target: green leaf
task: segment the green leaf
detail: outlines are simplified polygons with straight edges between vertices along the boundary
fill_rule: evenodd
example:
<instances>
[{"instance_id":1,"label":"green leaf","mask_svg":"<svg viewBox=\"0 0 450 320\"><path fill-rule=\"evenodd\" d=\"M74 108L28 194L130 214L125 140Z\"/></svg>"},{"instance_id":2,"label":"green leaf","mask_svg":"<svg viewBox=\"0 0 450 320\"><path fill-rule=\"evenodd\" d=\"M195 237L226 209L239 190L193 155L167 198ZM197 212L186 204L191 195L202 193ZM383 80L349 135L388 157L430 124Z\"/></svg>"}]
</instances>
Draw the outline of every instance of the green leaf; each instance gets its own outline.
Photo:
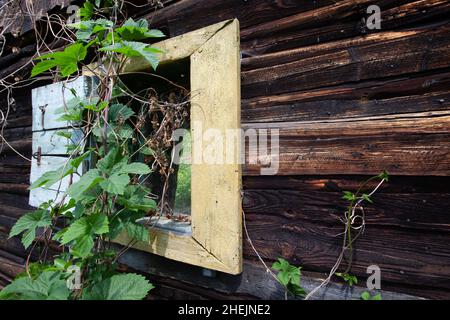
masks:
<instances>
[{"instance_id":1,"label":"green leaf","mask_svg":"<svg viewBox=\"0 0 450 320\"><path fill-rule=\"evenodd\" d=\"M109 232L108 219L106 215L99 213L95 213L97 214L93 214L88 217L87 218L92 232L99 235L102 234L107 233Z\"/></svg>"},{"instance_id":2,"label":"green leaf","mask_svg":"<svg viewBox=\"0 0 450 320\"><path fill-rule=\"evenodd\" d=\"M86 1L83 6L79 11L80 18L83 20L90 20L94 13L94 6L91 2L87 1Z\"/></svg>"},{"instance_id":3,"label":"green leaf","mask_svg":"<svg viewBox=\"0 0 450 320\"><path fill-rule=\"evenodd\" d=\"M83 217L73 222L61 236L61 244L68 244L73 242L71 249L72 254L78 257L85 258L90 254L93 248L94 244L93 236L107 233L109 232L109 227L108 218L104 214L96 213L91 215Z\"/></svg>"},{"instance_id":4,"label":"green leaf","mask_svg":"<svg viewBox=\"0 0 450 320\"><path fill-rule=\"evenodd\" d=\"M370 296L369 292L365 291L361 293L361 299L364 300L370 300Z\"/></svg>"},{"instance_id":5,"label":"green leaf","mask_svg":"<svg viewBox=\"0 0 450 320\"><path fill-rule=\"evenodd\" d=\"M121 121L125 121L134 115L134 111L130 108L129 107L122 104L114 104L109 108L108 115L108 121L111 122L116 122L120 119Z\"/></svg>"},{"instance_id":6,"label":"green leaf","mask_svg":"<svg viewBox=\"0 0 450 320\"><path fill-rule=\"evenodd\" d=\"M29 247L35 238L36 229L39 227L47 227L51 225L51 218L48 210L37 210L36 211L26 214L19 219L12 228L9 235L10 238L24 232L22 238L22 242L25 248Z\"/></svg>"},{"instance_id":7,"label":"green leaf","mask_svg":"<svg viewBox=\"0 0 450 320\"><path fill-rule=\"evenodd\" d=\"M356 195L353 193L349 191L343 191L343 195L344 194L342 198L351 202L356 200Z\"/></svg>"},{"instance_id":8,"label":"green leaf","mask_svg":"<svg viewBox=\"0 0 450 320\"><path fill-rule=\"evenodd\" d=\"M71 252L74 256L79 257L83 259L89 256L94 246L94 241L91 235L86 235L76 240L75 244L71 247Z\"/></svg>"},{"instance_id":9,"label":"green leaf","mask_svg":"<svg viewBox=\"0 0 450 320\"><path fill-rule=\"evenodd\" d=\"M79 40L85 41L89 40L91 36L107 30L112 28L114 24L112 21L105 19L99 19L95 20L86 20L73 24L67 25L71 28L77 29L76 35Z\"/></svg>"},{"instance_id":10,"label":"green leaf","mask_svg":"<svg viewBox=\"0 0 450 320\"><path fill-rule=\"evenodd\" d=\"M59 67L59 71L62 77L66 77L78 71L78 63L84 60L87 54L87 49L82 43L76 43L69 46L67 46L63 52L57 52L46 54L36 59L41 61L35 65L32 71L31 77L34 77L50 69L55 67Z\"/></svg>"},{"instance_id":11,"label":"green leaf","mask_svg":"<svg viewBox=\"0 0 450 320\"><path fill-rule=\"evenodd\" d=\"M121 165L113 168L113 172L116 172L115 170L117 169L117 173L120 174L140 174L140 175L144 174L148 174L152 172L149 166L143 163L135 162L134 163Z\"/></svg>"},{"instance_id":12,"label":"green leaf","mask_svg":"<svg viewBox=\"0 0 450 320\"><path fill-rule=\"evenodd\" d=\"M277 278L282 285L285 286L288 291L292 294L298 296L304 296L306 292L300 285L300 275L301 277L300 267L296 267L290 264L289 262L282 258L278 258L278 261L273 264L272 268L278 271Z\"/></svg>"},{"instance_id":13,"label":"green leaf","mask_svg":"<svg viewBox=\"0 0 450 320\"><path fill-rule=\"evenodd\" d=\"M61 167L54 171L49 171L43 174L40 178L33 182L29 188L30 190L41 187L50 187L63 178L74 172L73 168L69 165L66 165Z\"/></svg>"},{"instance_id":14,"label":"green leaf","mask_svg":"<svg viewBox=\"0 0 450 320\"><path fill-rule=\"evenodd\" d=\"M142 300L154 286L150 283L142 276L135 274L121 274L119 275L115 275L110 278L104 280L90 288L87 288L83 293L83 300Z\"/></svg>"},{"instance_id":15,"label":"green leaf","mask_svg":"<svg viewBox=\"0 0 450 320\"><path fill-rule=\"evenodd\" d=\"M129 236L133 239L141 241L148 243L150 239L149 234L149 230L143 225L130 222L129 222L125 224L125 228Z\"/></svg>"},{"instance_id":16,"label":"green leaf","mask_svg":"<svg viewBox=\"0 0 450 320\"><path fill-rule=\"evenodd\" d=\"M101 175L99 170L95 169L91 169L86 173L75 183L70 186L67 191L68 195L72 198L76 200L82 200L83 194L104 180L104 179Z\"/></svg>"},{"instance_id":17,"label":"green leaf","mask_svg":"<svg viewBox=\"0 0 450 320\"><path fill-rule=\"evenodd\" d=\"M152 156L154 155L154 151L150 148L146 146L145 146L141 148L139 152L145 155L152 155Z\"/></svg>"},{"instance_id":18,"label":"green leaf","mask_svg":"<svg viewBox=\"0 0 450 320\"><path fill-rule=\"evenodd\" d=\"M132 185L128 185L125 190L124 196L117 196L117 203L132 211L142 211L147 212L151 210L155 210L157 205L153 199L149 199L148 195L150 191L140 186Z\"/></svg>"},{"instance_id":19,"label":"green leaf","mask_svg":"<svg viewBox=\"0 0 450 320\"><path fill-rule=\"evenodd\" d=\"M91 110L95 112L99 112L105 109L109 105L108 102L104 101L102 101L100 102L95 104L85 105L84 108L88 110Z\"/></svg>"},{"instance_id":20,"label":"green leaf","mask_svg":"<svg viewBox=\"0 0 450 320\"><path fill-rule=\"evenodd\" d=\"M72 135L72 133L68 131L59 131L55 133L57 134L55 135L60 136L67 139L71 139Z\"/></svg>"},{"instance_id":21,"label":"green leaf","mask_svg":"<svg viewBox=\"0 0 450 320\"><path fill-rule=\"evenodd\" d=\"M67 244L75 239L83 237L87 235L91 236L95 234L99 234L98 235L106 233L109 231L109 227L108 218L103 214L99 213L95 213L88 216L85 216L71 223L67 230L62 237L61 244Z\"/></svg>"},{"instance_id":22,"label":"green leaf","mask_svg":"<svg viewBox=\"0 0 450 320\"><path fill-rule=\"evenodd\" d=\"M335 275L342 278L350 287L358 283L357 277L353 275L351 275L347 273L341 274L343 273L335 273Z\"/></svg>"},{"instance_id":23,"label":"green leaf","mask_svg":"<svg viewBox=\"0 0 450 320\"><path fill-rule=\"evenodd\" d=\"M71 224L63 234L61 244L67 244L73 241L78 238L80 238L87 235L90 235L90 228L87 217L83 217L71 223Z\"/></svg>"},{"instance_id":24,"label":"green leaf","mask_svg":"<svg viewBox=\"0 0 450 320\"><path fill-rule=\"evenodd\" d=\"M91 151L89 150L80 156L71 160L70 162L71 166L75 169L77 169L80 165L91 153Z\"/></svg>"},{"instance_id":25,"label":"green leaf","mask_svg":"<svg viewBox=\"0 0 450 320\"><path fill-rule=\"evenodd\" d=\"M125 192L125 188L128 184L130 181L130 177L126 174L122 174L116 173L112 175L107 179L100 183L100 187L104 190L112 194L116 195L120 195L124 193Z\"/></svg>"},{"instance_id":26,"label":"green leaf","mask_svg":"<svg viewBox=\"0 0 450 320\"><path fill-rule=\"evenodd\" d=\"M136 57L141 56L151 64L152 68L156 70L159 62L157 55L157 53L161 53L162 51L158 49L150 47L150 46L144 43L139 42L127 41L122 42L118 43L98 49L101 51L105 51L116 52L122 54L127 57Z\"/></svg>"},{"instance_id":27,"label":"green leaf","mask_svg":"<svg viewBox=\"0 0 450 320\"><path fill-rule=\"evenodd\" d=\"M121 161L123 157L121 155L119 151L119 148L115 147L110 149L108 153L103 159L99 160L96 167L104 173L109 174L111 169L120 161Z\"/></svg>"},{"instance_id":28,"label":"green leaf","mask_svg":"<svg viewBox=\"0 0 450 320\"><path fill-rule=\"evenodd\" d=\"M386 182L389 181L389 174L386 170L382 170L384 171L382 172L377 176L381 179L384 179Z\"/></svg>"},{"instance_id":29,"label":"green leaf","mask_svg":"<svg viewBox=\"0 0 450 320\"><path fill-rule=\"evenodd\" d=\"M361 198L370 203L373 203L373 201L368 194L362 194Z\"/></svg>"},{"instance_id":30,"label":"green leaf","mask_svg":"<svg viewBox=\"0 0 450 320\"><path fill-rule=\"evenodd\" d=\"M26 300L66 300L69 298L70 292L66 285L66 281L61 279L59 272L51 271L45 271L39 275L37 279L33 279L28 277L22 277L15 280L9 285L4 288L0 293L0 299L11 297L15 299Z\"/></svg>"},{"instance_id":31,"label":"green leaf","mask_svg":"<svg viewBox=\"0 0 450 320\"><path fill-rule=\"evenodd\" d=\"M151 30L148 29L148 23L145 19L141 19L136 21L130 18L120 27L115 30L120 35L123 40L131 41L142 40L148 38L159 38L166 36L160 31L155 29Z\"/></svg>"},{"instance_id":32,"label":"green leaf","mask_svg":"<svg viewBox=\"0 0 450 320\"><path fill-rule=\"evenodd\" d=\"M372 300L382 300L382 298L381 294L376 294L378 295L374 295L371 299Z\"/></svg>"}]
</instances>

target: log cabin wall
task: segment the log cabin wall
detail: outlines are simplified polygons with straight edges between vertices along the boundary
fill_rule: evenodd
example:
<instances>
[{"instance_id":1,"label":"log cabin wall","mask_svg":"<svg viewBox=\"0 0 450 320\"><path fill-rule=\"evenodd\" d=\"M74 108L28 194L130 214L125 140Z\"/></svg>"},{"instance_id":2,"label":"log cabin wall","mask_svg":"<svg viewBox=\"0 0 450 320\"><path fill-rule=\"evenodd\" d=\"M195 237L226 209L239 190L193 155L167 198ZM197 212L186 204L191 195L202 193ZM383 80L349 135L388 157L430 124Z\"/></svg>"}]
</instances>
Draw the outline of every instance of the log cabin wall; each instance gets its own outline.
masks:
<instances>
[{"instance_id":1,"label":"log cabin wall","mask_svg":"<svg viewBox=\"0 0 450 320\"><path fill-rule=\"evenodd\" d=\"M352 271L364 286L367 265L378 264L382 272L382 289L429 298L450 298L450 19L450 2L437 0L418 1L396 0L369 1L365 0L332 1L290 0L180 0L171 0L130 9L130 15L144 17L171 37L230 18L239 18L241 29L242 72L242 123L245 128L275 127L280 129L280 170L277 176L260 176L255 168L244 168L244 209L248 231L256 248L269 263L282 256L293 264L302 266L306 278L319 278L329 271L338 256L341 243L338 235L343 227L338 218L343 214L346 204L341 198L343 190L353 190L369 176L386 169L391 173L390 181L373 197L374 203L366 208L366 231L356 244ZM182 268L163 259L135 252L123 261L129 267L148 274L157 286L150 298L278 298L279 290L261 266L252 248L244 241L244 274L238 277L219 275L214 279L205 279L196 268ZM23 266L26 255L18 239L7 240L9 229L20 216L29 210L28 196L29 163L4 144L0 158L0 287L6 285ZM8 122L2 133L10 145L27 157L31 157L31 87L25 87L11 92L16 104L9 112ZM6 36L19 50L7 47L0 61L0 79L4 79L25 64L35 52L32 29L23 27L20 37ZM382 11L381 30L371 30L365 25L366 9L369 4L378 4ZM25 78L30 68L24 68L13 76ZM8 96L3 92L0 103L3 113ZM55 1L49 1L48 10L54 10Z\"/></svg>"}]
</instances>

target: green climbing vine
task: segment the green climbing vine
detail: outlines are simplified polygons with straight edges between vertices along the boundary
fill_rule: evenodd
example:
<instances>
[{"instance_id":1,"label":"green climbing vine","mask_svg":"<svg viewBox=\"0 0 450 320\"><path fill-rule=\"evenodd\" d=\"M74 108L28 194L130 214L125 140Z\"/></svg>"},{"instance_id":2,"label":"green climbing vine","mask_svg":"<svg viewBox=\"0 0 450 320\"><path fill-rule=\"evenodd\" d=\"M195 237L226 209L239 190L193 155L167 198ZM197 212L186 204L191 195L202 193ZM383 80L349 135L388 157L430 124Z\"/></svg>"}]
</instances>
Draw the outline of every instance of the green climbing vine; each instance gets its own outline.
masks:
<instances>
[{"instance_id":1,"label":"green climbing vine","mask_svg":"<svg viewBox=\"0 0 450 320\"><path fill-rule=\"evenodd\" d=\"M159 30L150 29L146 20L125 19L121 13L122 0L86 1L80 11L81 21L64 26L74 34L74 40L61 51L47 53L37 58L30 77L37 77L44 73L51 72L55 80L75 77L95 61L99 71L95 74L98 80L97 97L86 99L72 89L65 105L61 106L59 120L73 124L80 123L85 136L80 143L69 143L67 150L69 154L67 163L55 171L46 172L31 185L30 189L57 185L63 178L79 176L69 187L60 200L55 200L42 203L38 209L21 217L11 230L10 237L21 235L23 245L30 250L25 271L0 292L0 299L143 299L153 287L142 275L118 272L118 259L133 243L119 251L114 249L112 241L119 233L126 232L135 241L149 241L148 225L138 223L139 219L165 210L166 203L163 196L157 197L146 181L150 173L159 172L166 190L172 168L170 164L171 132L182 126L187 115L187 101L176 98L186 96L186 91L182 90L161 101L162 97L151 88L139 93L132 92L120 77L128 60L134 57L142 57L155 70L158 65L158 50L150 44L152 39L165 37ZM57 134L71 141L73 130L61 130ZM38 260L31 263L31 256L37 252ZM55 249L55 242L58 253L54 255L49 253Z\"/></svg>"}]
</instances>

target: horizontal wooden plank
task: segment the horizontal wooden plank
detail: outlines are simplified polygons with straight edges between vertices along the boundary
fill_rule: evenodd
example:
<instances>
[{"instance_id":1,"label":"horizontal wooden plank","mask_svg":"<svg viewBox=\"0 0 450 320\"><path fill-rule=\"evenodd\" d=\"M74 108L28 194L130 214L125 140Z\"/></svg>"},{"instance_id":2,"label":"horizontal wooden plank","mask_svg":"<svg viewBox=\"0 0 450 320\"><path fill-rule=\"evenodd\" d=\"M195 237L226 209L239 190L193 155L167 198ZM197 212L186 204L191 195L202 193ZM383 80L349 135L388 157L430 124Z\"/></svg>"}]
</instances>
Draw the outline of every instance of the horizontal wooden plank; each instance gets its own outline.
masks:
<instances>
[{"instance_id":1,"label":"horizontal wooden plank","mask_svg":"<svg viewBox=\"0 0 450 320\"><path fill-rule=\"evenodd\" d=\"M291 15L295 13L307 11L333 3L333 1L327 0L320 1L296 0L284 0L275 2L264 0L254 0L250 2L238 0L228 0L225 6L222 1L214 0L207 1L191 0L184 0L175 3L159 10L150 13L147 18L154 26L163 27L167 26L171 36L175 36L228 19L238 18L243 28ZM201 10L198 9L201 4ZM191 18L195 15L195 19Z\"/></svg>"},{"instance_id":2,"label":"horizontal wooden plank","mask_svg":"<svg viewBox=\"0 0 450 320\"><path fill-rule=\"evenodd\" d=\"M363 234L354 245L354 259L351 273L362 277L366 276L366 269L369 265L376 264L381 268L382 281L398 283L404 285L427 286L450 289L448 278L450 273L450 249L448 245L450 234L437 232L411 232L407 230L380 228L367 226ZM334 264L340 252L342 237L343 226L330 226L324 223L316 223L294 217L281 216L271 213L254 213L246 212L248 231L256 248L263 257L271 261L279 257L283 257L303 266L305 270L312 270L328 272ZM244 256L255 259L255 253L247 244L244 248Z\"/></svg>"},{"instance_id":3,"label":"horizontal wooden plank","mask_svg":"<svg viewBox=\"0 0 450 320\"><path fill-rule=\"evenodd\" d=\"M381 78L403 74L415 73L449 67L450 61L444 58L450 54L450 35L448 26L443 26L429 32L392 40L357 46L335 51L329 53L275 66L242 72L242 82L243 90L242 94L244 98L290 92L365 80Z\"/></svg>"},{"instance_id":4,"label":"horizontal wooden plank","mask_svg":"<svg viewBox=\"0 0 450 320\"><path fill-rule=\"evenodd\" d=\"M0 164L0 183L5 184L12 184L16 183L25 184L29 185L29 175L30 167L28 166L23 166L19 167L3 165Z\"/></svg>"},{"instance_id":5,"label":"horizontal wooden plank","mask_svg":"<svg viewBox=\"0 0 450 320\"><path fill-rule=\"evenodd\" d=\"M382 26L380 30L369 30L361 19L368 15L364 12L367 7L362 6L355 10L346 11L330 16L322 16L314 17L312 10L309 16L298 17L294 16L287 17L291 24L288 29L283 29L284 23L278 24L279 21L270 20L265 25L255 26L260 35L255 38L250 30L243 30L242 49L245 57L256 57L263 54L279 52L282 56L284 51L291 49L296 50L301 47L312 46L309 50L313 53L324 48L320 45L332 42L345 42L349 39L358 37L363 41L369 38L368 34L396 30L401 28L416 31L421 28L421 22L427 22L431 20L435 23L442 23L449 22L444 18L450 11L450 4L444 0L429 1L425 0L418 1L375 1L380 6L381 12ZM325 19L326 23L319 23L320 19ZM341 13L348 17L341 17ZM248 40L245 34L248 33ZM272 28L269 23L273 24Z\"/></svg>"},{"instance_id":6,"label":"horizontal wooden plank","mask_svg":"<svg viewBox=\"0 0 450 320\"><path fill-rule=\"evenodd\" d=\"M276 280L272 278L266 270L259 262L247 261L244 264L243 274L237 276L233 276L222 273L217 273L216 277L209 277L201 276L202 272L200 268L179 263L156 256L134 250L130 250L120 258L120 262L137 270L149 273L158 285L158 282L167 283L165 279L170 279L169 283L176 286L195 293L201 294L214 299L228 299L231 297L242 298L275 299L284 299L284 290ZM313 299L359 299L360 294L365 288L354 287L350 290L341 284L332 282L327 289L321 289ZM309 276L304 274L302 277L302 285L307 292L316 287L321 281L321 275L314 274ZM383 292L383 299L387 300L394 299L413 299L415 297L387 292Z\"/></svg>"},{"instance_id":7,"label":"horizontal wooden plank","mask_svg":"<svg viewBox=\"0 0 450 320\"><path fill-rule=\"evenodd\" d=\"M279 163L277 175L330 174L376 174L386 169L393 174L402 175L447 175L450 171L450 116L444 114L431 117L432 113L425 113L422 118L417 114L384 117L384 119L358 119L354 121L313 121L309 122L245 124L245 129L279 129L279 155L270 153L265 159L274 164ZM243 174L250 175L260 175L262 164L250 164L246 163Z\"/></svg>"},{"instance_id":8,"label":"horizontal wooden plank","mask_svg":"<svg viewBox=\"0 0 450 320\"><path fill-rule=\"evenodd\" d=\"M332 119L373 116L443 110L450 110L450 92L444 91L422 94L389 98L381 98L369 99L365 97L357 98L333 97L336 92L344 92L347 90L338 88L334 89L323 90L323 96L318 100L308 101L308 95L310 98L314 94L303 93L281 96L277 96L274 100L270 101L270 97L255 101L243 106L242 117L246 122L271 122L294 121L331 120Z\"/></svg>"},{"instance_id":9,"label":"horizontal wooden plank","mask_svg":"<svg viewBox=\"0 0 450 320\"><path fill-rule=\"evenodd\" d=\"M302 91L278 95L259 97L243 100L242 115L243 122L302 121L375 115L437 110L447 109L449 101L444 98L439 98L435 96L445 95L450 84L450 72L440 72L414 77L401 76L379 81L364 81L357 83L347 84L319 89ZM421 103L415 107L415 101Z\"/></svg>"},{"instance_id":10,"label":"horizontal wooden plank","mask_svg":"<svg viewBox=\"0 0 450 320\"><path fill-rule=\"evenodd\" d=\"M243 184L244 190L292 190L302 192L318 191L325 192L337 192L341 193L347 190L356 190L371 176L359 175L328 175L326 176L248 176L243 178ZM437 193L450 194L450 186L449 182L450 178L446 176L396 176L390 176L389 181L383 184L379 189L380 193L392 194L399 193L419 193L423 194L432 193ZM374 181L369 183L361 191L371 191L377 186L378 182Z\"/></svg>"},{"instance_id":11,"label":"horizontal wooden plank","mask_svg":"<svg viewBox=\"0 0 450 320\"><path fill-rule=\"evenodd\" d=\"M397 193L391 194L382 191L373 196L374 204L365 204L366 228L373 228L388 229L392 228L410 230L411 234L417 232L433 230L450 233L450 216L443 214L450 205L450 193ZM281 224L286 220L292 221L297 220L329 226L342 226L340 218L343 218L348 206L348 202L342 199L342 192L329 192L309 190L300 191L294 190L258 190L250 189L244 191L244 197L243 204L245 212L256 214L272 214L278 216Z\"/></svg>"}]
</instances>

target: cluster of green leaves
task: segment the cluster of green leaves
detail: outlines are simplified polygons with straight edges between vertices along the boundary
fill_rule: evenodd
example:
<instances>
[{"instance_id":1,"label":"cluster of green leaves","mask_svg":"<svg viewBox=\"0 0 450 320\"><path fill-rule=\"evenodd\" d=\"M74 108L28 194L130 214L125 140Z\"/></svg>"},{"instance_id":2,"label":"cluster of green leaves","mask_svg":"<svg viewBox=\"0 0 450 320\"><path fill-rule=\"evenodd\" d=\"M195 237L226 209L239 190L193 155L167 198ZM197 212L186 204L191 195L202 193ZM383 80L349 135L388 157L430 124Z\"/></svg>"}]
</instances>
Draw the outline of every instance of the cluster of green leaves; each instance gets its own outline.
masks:
<instances>
[{"instance_id":1,"label":"cluster of green leaves","mask_svg":"<svg viewBox=\"0 0 450 320\"><path fill-rule=\"evenodd\" d=\"M366 193L362 193L361 191L366 184L373 180L379 180L388 181L389 179L389 175L387 171L383 171L378 175L372 177L363 183L356 193L354 193L350 191L343 191L343 196L342 198L348 201L353 204L354 203L359 200L363 200L368 202L369 203L373 203L373 201L370 196L370 195Z\"/></svg>"},{"instance_id":2,"label":"cluster of green leaves","mask_svg":"<svg viewBox=\"0 0 450 320\"><path fill-rule=\"evenodd\" d=\"M357 277L353 275L346 273L335 273L335 275L341 278L346 282L348 286L352 287L354 285L358 283Z\"/></svg>"},{"instance_id":3,"label":"cluster of green leaves","mask_svg":"<svg viewBox=\"0 0 450 320\"><path fill-rule=\"evenodd\" d=\"M127 20L120 26L116 26L113 21L104 18L92 19L95 15L95 10L101 8L102 5L112 5L106 1L95 1L95 3L87 1L80 10L80 17L84 20L68 26L76 30L77 41L67 47L61 52L54 52L43 55L37 58L38 63L34 67L32 71L32 78L55 67L62 77L67 77L77 72L79 69L78 65L85 60L89 51L90 50L96 53L102 52L119 54L119 57L110 55L110 63L122 58L143 57L155 70L158 64L158 54L162 52L158 49L143 41L154 38L160 38L165 36L161 31L154 29L149 29L148 23L144 18L136 21L131 18Z\"/></svg>"},{"instance_id":4,"label":"cluster of green leaves","mask_svg":"<svg viewBox=\"0 0 450 320\"><path fill-rule=\"evenodd\" d=\"M67 284L70 273L60 267L52 266L45 266L33 264L29 268L33 270L31 277L24 273L20 275L9 285L4 288L0 293L0 300L68 300L72 294ZM99 281L84 291L81 297L82 300L142 300L153 287L143 276L135 274L116 274L103 280Z\"/></svg>"},{"instance_id":5,"label":"cluster of green leaves","mask_svg":"<svg viewBox=\"0 0 450 320\"><path fill-rule=\"evenodd\" d=\"M289 262L282 258L278 258L278 261L273 264L272 268L278 271L277 278L280 283L285 287L288 292L295 296L305 297L306 293L305 290L301 287L300 283L301 271L300 272L301 267L296 267L290 264Z\"/></svg>"},{"instance_id":6,"label":"cluster of green leaves","mask_svg":"<svg viewBox=\"0 0 450 320\"><path fill-rule=\"evenodd\" d=\"M60 121L80 123L91 131L93 142L88 149L78 145L68 144L68 151L71 155L66 164L55 170L46 172L31 185L29 189L42 188L57 188L62 179L71 176L80 176L65 192L65 202L50 201L41 205L37 210L21 217L10 231L10 237L21 235L24 247L28 249L36 238L51 236L51 240L69 250L53 258L53 265L43 261L30 264L28 269L0 292L0 299L53 299L57 300L74 299L143 299L153 287L144 277L134 274L118 274L117 269L117 252L110 247L110 241L124 232L137 241L149 242L149 230L138 220L146 216L148 212L156 210L157 204L149 195L151 190L139 183L141 177L151 173L151 168L136 157L136 146L131 142L137 139L130 122L136 113L127 105L122 104L115 95L107 101L96 98L87 101L78 97L77 92L71 91L74 97L58 110ZM164 36L159 30L150 30L145 20L134 21L129 19L117 27L112 21L102 18L94 19L99 11L103 12L114 3L108 0L86 1L79 14L84 20L70 27L77 29L77 41L60 52L51 53L40 57L32 72L32 77L54 68L64 77L76 73L91 49L99 55L99 60L119 65L127 58L141 56L156 68L158 50L141 41ZM81 270L81 289L70 290L67 285L73 266ZM73 132L61 130L56 134L70 140ZM82 169L87 167L87 160L95 165L82 174ZM106 120L103 114L106 108L108 116ZM95 120L85 124L87 118Z\"/></svg>"}]
</instances>

